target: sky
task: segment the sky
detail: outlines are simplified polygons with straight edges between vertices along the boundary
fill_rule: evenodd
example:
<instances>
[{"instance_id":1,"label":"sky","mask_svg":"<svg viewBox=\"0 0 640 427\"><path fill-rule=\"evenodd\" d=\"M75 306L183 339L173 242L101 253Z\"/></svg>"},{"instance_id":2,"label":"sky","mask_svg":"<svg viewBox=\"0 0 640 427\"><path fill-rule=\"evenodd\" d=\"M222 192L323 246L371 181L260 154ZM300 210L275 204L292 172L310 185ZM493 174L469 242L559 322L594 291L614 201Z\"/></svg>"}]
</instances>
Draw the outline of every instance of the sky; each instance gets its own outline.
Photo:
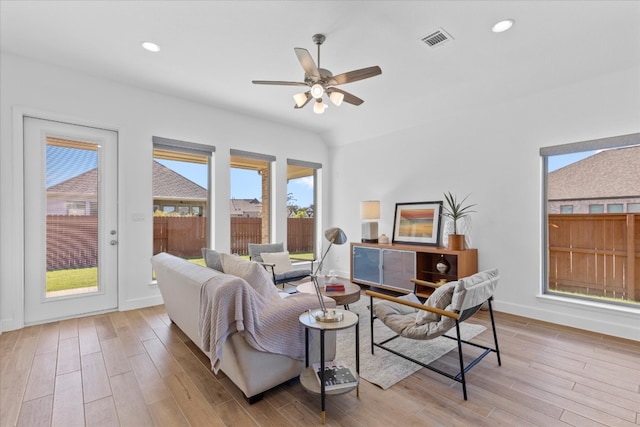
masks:
<instances>
[{"instance_id":1,"label":"sky","mask_svg":"<svg viewBox=\"0 0 640 427\"><path fill-rule=\"evenodd\" d=\"M234 168L231 168L231 197L238 199L250 199L255 198L261 201L261 178L257 171ZM206 169L206 165L200 165L182 162L163 160L158 160L159 162L201 186L207 189ZM288 185L287 193L292 193L295 200L293 203L301 207L309 207L313 202L313 177L291 180Z\"/></svg>"},{"instance_id":2,"label":"sky","mask_svg":"<svg viewBox=\"0 0 640 427\"><path fill-rule=\"evenodd\" d=\"M96 167L97 161L96 151L82 150L61 147L47 146L47 176L46 183L47 187L51 186L80 174ZM256 171L233 168L231 172L231 197L239 199L261 199L261 177ZM166 160L159 160L159 162L201 186L207 189L206 165ZM292 180L288 184L287 193L292 193L294 199L290 203L303 207L309 207L313 202L313 177L308 177ZM549 173L553 171L597 153L597 151L582 152L549 157L548 162Z\"/></svg>"},{"instance_id":3,"label":"sky","mask_svg":"<svg viewBox=\"0 0 640 427\"><path fill-rule=\"evenodd\" d=\"M599 151L587 151L585 152L573 153L564 155L550 156L548 159L548 172L552 172L563 167L573 163L577 162L593 155Z\"/></svg>"}]
</instances>

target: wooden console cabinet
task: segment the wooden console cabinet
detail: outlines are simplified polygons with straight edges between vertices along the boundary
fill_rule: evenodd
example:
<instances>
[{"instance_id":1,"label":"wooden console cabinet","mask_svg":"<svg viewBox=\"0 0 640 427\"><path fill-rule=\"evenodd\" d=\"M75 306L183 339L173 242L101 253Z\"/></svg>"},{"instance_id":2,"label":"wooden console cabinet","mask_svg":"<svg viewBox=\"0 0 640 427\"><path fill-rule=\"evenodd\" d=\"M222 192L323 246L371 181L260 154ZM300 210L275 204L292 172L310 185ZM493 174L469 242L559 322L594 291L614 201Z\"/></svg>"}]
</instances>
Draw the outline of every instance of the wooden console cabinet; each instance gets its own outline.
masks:
<instances>
[{"instance_id":1,"label":"wooden console cabinet","mask_svg":"<svg viewBox=\"0 0 640 427\"><path fill-rule=\"evenodd\" d=\"M472 275L478 271L478 254L477 249L469 249L462 251L455 251L440 247L419 245L351 243L351 263L350 276L351 282L406 293L414 292L418 297L427 297L433 289L413 284L410 280L415 278L434 283L441 280L452 281ZM437 270L436 266L442 255L450 267L446 273L441 273Z\"/></svg>"}]
</instances>

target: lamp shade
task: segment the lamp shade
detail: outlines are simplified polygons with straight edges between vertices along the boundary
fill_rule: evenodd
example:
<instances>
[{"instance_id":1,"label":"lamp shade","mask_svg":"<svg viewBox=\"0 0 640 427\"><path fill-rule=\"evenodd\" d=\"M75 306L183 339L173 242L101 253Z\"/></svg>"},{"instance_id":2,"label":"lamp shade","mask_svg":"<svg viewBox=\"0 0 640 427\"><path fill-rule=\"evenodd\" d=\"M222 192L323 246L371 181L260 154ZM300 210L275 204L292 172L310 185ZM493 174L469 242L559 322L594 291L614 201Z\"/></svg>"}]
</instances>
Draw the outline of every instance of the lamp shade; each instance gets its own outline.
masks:
<instances>
[{"instance_id":1,"label":"lamp shade","mask_svg":"<svg viewBox=\"0 0 640 427\"><path fill-rule=\"evenodd\" d=\"M344 97L344 94L336 91L334 91L330 93L329 97L333 104L337 106L340 106L343 101Z\"/></svg>"},{"instance_id":2,"label":"lamp shade","mask_svg":"<svg viewBox=\"0 0 640 427\"><path fill-rule=\"evenodd\" d=\"M347 242L347 237L343 230L337 227L333 227L326 230L324 234L326 239L333 244L341 245Z\"/></svg>"},{"instance_id":3,"label":"lamp shade","mask_svg":"<svg viewBox=\"0 0 640 427\"><path fill-rule=\"evenodd\" d=\"M368 220L380 219L380 201L360 201L360 215L361 219Z\"/></svg>"},{"instance_id":4,"label":"lamp shade","mask_svg":"<svg viewBox=\"0 0 640 427\"><path fill-rule=\"evenodd\" d=\"M323 114L326 107L326 106L322 100L323 99L319 99L314 103L313 112L317 114Z\"/></svg>"},{"instance_id":5,"label":"lamp shade","mask_svg":"<svg viewBox=\"0 0 640 427\"><path fill-rule=\"evenodd\" d=\"M308 92L304 92L306 93L299 93L293 96L295 102L297 107L301 107L305 105L310 95Z\"/></svg>"}]
</instances>

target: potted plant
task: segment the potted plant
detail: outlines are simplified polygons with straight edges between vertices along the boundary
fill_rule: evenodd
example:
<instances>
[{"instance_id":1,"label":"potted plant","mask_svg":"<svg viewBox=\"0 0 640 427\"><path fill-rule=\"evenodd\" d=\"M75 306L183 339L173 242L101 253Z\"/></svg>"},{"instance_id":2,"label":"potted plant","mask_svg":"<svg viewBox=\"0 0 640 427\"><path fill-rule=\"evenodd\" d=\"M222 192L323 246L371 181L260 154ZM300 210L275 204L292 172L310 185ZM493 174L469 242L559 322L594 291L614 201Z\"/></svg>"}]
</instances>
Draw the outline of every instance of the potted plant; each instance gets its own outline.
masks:
<instances>
[{"instance_id":1,"label":"potted plant","mask_svg":"<svg viewBox=\"0 0 640 427\"><path fill-rule=\"evenodd\" d=\"M464 204L469 195L459 201L451 192L444 193L445 201L443 208L444 210L442 215L452 219L453 225L453 233L448 235L448 248L452 250L465 250L465 238L464 234L458 234L458 226L457 221L476 211L470 209L476 205L474 204Z\"/></svg>"}]
</instances>

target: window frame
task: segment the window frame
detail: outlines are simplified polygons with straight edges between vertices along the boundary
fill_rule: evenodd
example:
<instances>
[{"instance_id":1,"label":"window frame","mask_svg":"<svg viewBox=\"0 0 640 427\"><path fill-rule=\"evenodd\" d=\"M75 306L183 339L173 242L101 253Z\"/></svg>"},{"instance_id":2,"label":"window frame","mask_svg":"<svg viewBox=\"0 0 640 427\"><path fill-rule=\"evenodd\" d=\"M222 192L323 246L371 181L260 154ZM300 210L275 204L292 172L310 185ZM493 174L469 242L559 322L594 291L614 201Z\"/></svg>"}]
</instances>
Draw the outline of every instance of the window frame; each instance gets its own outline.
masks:
<instances>
[{"instance_id":1,"label":"window frame","mask_svg":"<svg viewBox=\"0 0 640 427\"><path fill-rule=\"evenodd\" d=\"M319 245L318 243L319 237L320 218L321 218L319 206L319 189L321 186L319 182L321 174L322 167L321 163L300 160L287 158L287 186L288 188L289 176L289 166L295 166L314 170L313 171L313 206L314 210L313 215L313 249L314 247L313 254L314 259L319 257ZM288 237L288 228L287 230L287 239ZM288 205L287 208L287 213L288 211Z\"/></svg>"},{"instance_id":2,"label":"window frame","mask_svg":"<svg viewBox=\"0 0 640 427\"><path fill-rule=\"evenodd\" d=\"M213 226L215 222L213 207L214 196L213 187L213 170L214 166L213 159L216 149L214 145L179 140L156 136L152 136L152 154L151 159L153 163L156 159L156 150L172 156L167 160L172 160L188 162L197 157L206 157L207 175L207 200L204 211L204 214L208 220L206 234L206 245L211 248L214 233ZM153 191L152 189L152 204L155 213L156 205L164 213L167 205L161 202L155 204ZM173 212L178 212L178 207L174 206ZM151 226L153 228L153 220ZM203 164L202 162L195 162Z\"/></svg>"},{"instance_id":3,"label":"window frame","mask_svg":"<svg viewBox=\"0 0 640 427\"><path fill-rule=\"evenodd\" d=\"M596 301L596 299L587 295L571 295L549 291L549 268L550 262L549 258L548 189L548 180L549 170L548 158L552 156L590 151L629 147L640 145L640 133L636 133L605 138L590 140L540 148L539 153L541 160L541 225L542 229L540 289L541 295L546 296L551 296L562 299L566 301ZM597 303L602 303L604 307L612 308L630 305L623 302L608 301L603 299L597 299Z\"/></svg>"}]
</instances>

